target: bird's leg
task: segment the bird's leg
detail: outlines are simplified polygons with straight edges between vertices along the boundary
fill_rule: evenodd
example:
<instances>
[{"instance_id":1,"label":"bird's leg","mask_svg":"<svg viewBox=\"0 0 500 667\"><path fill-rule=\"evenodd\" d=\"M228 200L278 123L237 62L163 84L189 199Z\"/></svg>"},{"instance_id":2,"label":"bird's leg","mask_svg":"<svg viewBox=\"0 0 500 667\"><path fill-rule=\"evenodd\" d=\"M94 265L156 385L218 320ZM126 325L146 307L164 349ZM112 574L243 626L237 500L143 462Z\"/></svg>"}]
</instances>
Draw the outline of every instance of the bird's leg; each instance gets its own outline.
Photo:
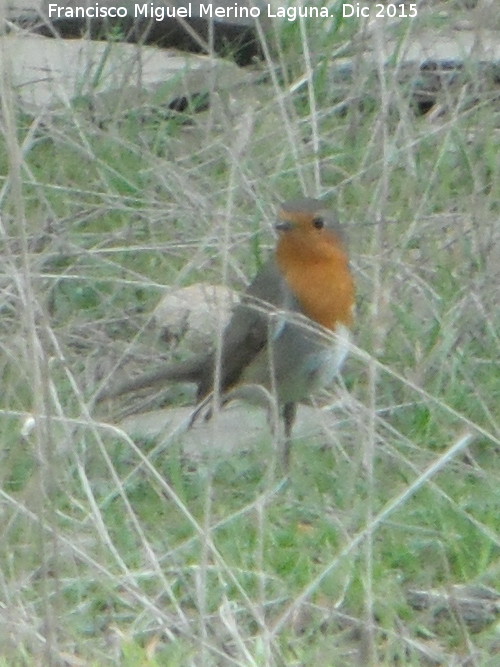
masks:
<instances>
[{"instance_id":1,"label":"bird's leg","mask_svg":"<svg viewBox=\"0 0 500 667\"><path fill-rule=\"evenodd\" d=\"M191 416L189 423L189 428L191 428L205 408L212 402L214 397L213 392L211 392L204 398L200 399ZM203 417L204 422L208 422L212 418L214 411L213 404L206 411ZM222 396L220 402L220 408L223 408L231 399L230 395L226 396Z\"/></svg>"},{"instance_id":2,"label":"bird's leg","mask_svg":"<svg viewBox=\"0 0 500 667\"><path fill-rule=\"evenodd\" d=\"M282 416L284 423L284 437L283 464L286 472L288 472L290 464L291 442L291 432L296 417L297 405L295 402L286 402L283 407Z\"/></svg>"},{"instance_id":3,"label":"bird's leg","mask_svg":"<svg viewBox=\"0 0 500 667\"><path fill-rule=\"evenodd\" d=\"M188 429L192 428L194 424L200 415L207 406L212 401L213 395L213 391L205 397L199 400L194 410L191 415L189 420ZM205 421L207 421L211 418L212 414L212 408L210 407L207 412L205 416Z\"/></svg>"}]
</instances>

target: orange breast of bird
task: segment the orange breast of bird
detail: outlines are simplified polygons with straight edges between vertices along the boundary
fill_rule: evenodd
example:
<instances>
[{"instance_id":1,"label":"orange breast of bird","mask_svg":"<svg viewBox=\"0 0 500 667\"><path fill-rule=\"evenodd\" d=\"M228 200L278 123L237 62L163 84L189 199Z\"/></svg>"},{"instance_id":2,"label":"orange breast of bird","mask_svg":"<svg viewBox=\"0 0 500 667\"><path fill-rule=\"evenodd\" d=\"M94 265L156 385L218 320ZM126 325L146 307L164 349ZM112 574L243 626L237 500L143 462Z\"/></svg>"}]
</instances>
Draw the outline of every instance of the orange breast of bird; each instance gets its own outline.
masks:
<instances>
[{"instance_id":1,"label":"orange breast of bird","mask_svg":"<svg viewBox=\"0 0 500 667\"><path fill-rule=\"evenodd\" d=\"M283 236L278 245L276 253L277 262L291 292L300 305L303 313L315 322L333 331L340 324L350 327L353 322L355 295L354 281L349 266L348 257L339 233L326 229L316 230L311 227L309 220L299 218L297 228Z\"/></svg>"},{"instance_id":2,"label":"orange breast of bird","mask_svg":"<svg viewBox=\"0 0 500 667\"><path fill-rule=\"evenodd\" d=\"M354 283L340 233L335 226L316 230L311 224L311 214L287 213L287 220L293 219L294 226L282 234L277 246L276 261L284 283L284 314L277 318L271 340L272 344L258 354L242 375L242 382L262 384L271 390L275 386L279 399L284 402L303 400L314 390L329 383L337 373L348 352L349 329L353 322L353 310L355 295ZM330 341L305 320L299 321L293 312L305 315L312 321L339 334L337 338Z\"/></svg>"}]
</instances>

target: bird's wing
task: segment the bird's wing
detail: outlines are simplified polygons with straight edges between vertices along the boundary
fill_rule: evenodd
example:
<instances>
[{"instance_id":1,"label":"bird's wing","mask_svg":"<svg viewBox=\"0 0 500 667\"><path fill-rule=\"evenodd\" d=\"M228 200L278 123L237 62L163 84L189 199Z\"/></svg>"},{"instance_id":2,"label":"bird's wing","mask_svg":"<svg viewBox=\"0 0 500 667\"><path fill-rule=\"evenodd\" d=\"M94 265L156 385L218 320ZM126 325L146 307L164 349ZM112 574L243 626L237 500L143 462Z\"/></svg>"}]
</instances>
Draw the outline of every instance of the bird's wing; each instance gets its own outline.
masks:
<instances>
[{"instance_id":1,"label":"bird's wing","mask_svg":"<svg viewBox=\"0 0 500 667\"><path fill-rule=\"evenodd\" d=\"M223 335L223 344L221 354L221 390L225 391L231 388L238 380L242 372L266 344L272 323L269 318L269 314L284 306L285 298L285 287L284 280L274 258L271 258L260 270L253 281L247 289L241 301L235 308ZM201 380L198 387L198 395L200 399L209 393L213 388L213 371L216 357L214 353L211 357L211 363L207 364L206 369L210 367L212 371L207 373Z\"/></svg>"}]
</instances>

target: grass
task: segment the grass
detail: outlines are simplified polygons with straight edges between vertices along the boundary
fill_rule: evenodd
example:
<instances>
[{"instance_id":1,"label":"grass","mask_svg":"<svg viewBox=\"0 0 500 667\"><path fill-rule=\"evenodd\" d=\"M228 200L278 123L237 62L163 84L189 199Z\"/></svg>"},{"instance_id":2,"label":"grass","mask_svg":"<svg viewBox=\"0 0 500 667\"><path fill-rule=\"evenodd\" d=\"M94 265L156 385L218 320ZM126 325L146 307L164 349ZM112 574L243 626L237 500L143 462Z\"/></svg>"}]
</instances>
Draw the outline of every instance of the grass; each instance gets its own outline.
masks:
<instances>
[{"instance_id":1,"label":"grass","mask_svg":"<svg viewBox=\"0 0 500 667\"><path fill-rule=\"evenodd\" d=\"M389 69L380 80L361 71L339 91L331 83L330 53L355 53L365 25L337 17L336 22L276 25L276 69L263 65L267 78L235 98L212 92L208 111L169 115L161 105L131 106L119 117L94 118L79 107L45 118L30 117L17 108L4 74L1 167L2 244L2 390L0 418L1 576L0 664L179 665L353 665L494 664L498 657L498 617L474 624L456 589L458 585L499 587L499 383L498 379L499 121L497 102L486 90L470 104L468 83L446 92L441 115L414 115L410 89ZM272 242L271 224L278 201L301 192L330 197L348 231L358 288L356 344L340 385L317 397L319 436L297 438L290 481L284 483L271 465L274 444L270 433L249 450L222 456L215 446L197 459L182 458L178 446L131 438L89 408L97 382L121 359L144 365L172 352L149 328L150 314L166 285L187 285L203 279L239 287L256 271ZM439 590L452 596L444 608L417 608L409 602L411 590Z\"/></svg>"}]
</instances>

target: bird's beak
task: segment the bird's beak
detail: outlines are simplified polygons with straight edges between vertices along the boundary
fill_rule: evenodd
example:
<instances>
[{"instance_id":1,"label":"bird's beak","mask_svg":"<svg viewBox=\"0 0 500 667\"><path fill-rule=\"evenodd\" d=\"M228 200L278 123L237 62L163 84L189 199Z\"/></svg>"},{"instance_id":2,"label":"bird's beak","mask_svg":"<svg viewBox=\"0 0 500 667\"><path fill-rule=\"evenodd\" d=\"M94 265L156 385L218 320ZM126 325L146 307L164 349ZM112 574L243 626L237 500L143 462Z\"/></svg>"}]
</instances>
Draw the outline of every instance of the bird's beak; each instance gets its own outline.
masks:
<instances>
[{"instance_id":1,"label":"bird's beak","mask_svg":"<svg viewBox=\"0 0 500 667\"><path fill-rule=\"evenodd\" d=\"M282 232L284 231L288 231L292 229L293 225L290 221L283 220L279 220L275 225L275 229L278 231Z\"/></svg>"}]
</instances>

